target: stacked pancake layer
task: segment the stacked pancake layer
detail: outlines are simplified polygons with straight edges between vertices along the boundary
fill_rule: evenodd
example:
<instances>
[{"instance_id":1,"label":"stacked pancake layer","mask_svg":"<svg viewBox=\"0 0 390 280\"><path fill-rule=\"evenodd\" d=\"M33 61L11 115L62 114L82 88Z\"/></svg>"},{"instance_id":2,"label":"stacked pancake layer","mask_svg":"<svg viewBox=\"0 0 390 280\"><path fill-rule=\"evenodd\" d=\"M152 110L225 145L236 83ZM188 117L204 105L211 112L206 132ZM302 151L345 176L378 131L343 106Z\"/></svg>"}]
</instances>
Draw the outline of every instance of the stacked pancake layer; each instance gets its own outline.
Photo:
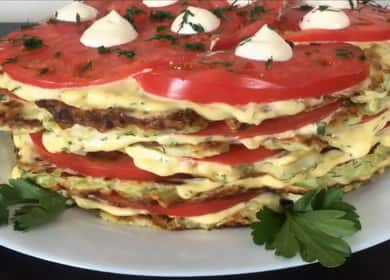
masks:
<instances>
[{"instance_id":1,"label":"stacked pancake layer","mask_svg":"<svg viewBox=\"0 0 390 280\"><path fill-rule=\"evenodd\" d=\"M294 54L309 53L306 68L315 62L327 64L351 76L337 80L337 74L316 73L319 81L327 79L333 85L319 87L318 91L302 96L282 97L262 102L215 102L195 101L190 98L175 98L150 92L144 82L147 78L134 75L108 82L99 83L87 74L80 78L84 85L65 87L49 72L59 64L47 65L49 75L35 75L36 82L14 74L17 64L3 63L0 84L2 91L0 109L0 129L12 132L18 158L13 176L32 180L42 187L67 195L80 208L97 210L105 220L136 225L173 229L212 228L247 225L255 221L258 210L265 205L277 210L285 200L294 200L308 190L336 187L349 191L359 187L390 164L390 131L387 127L390 117L388 93L390 89L390 43L361 44L332 43L294 46ZM15 38L22 36L45 36L41 33L48 28L57 37L44 40L43 50L47 53L55 53L58 41L62 36L56 28L73 28L62 22L53 27L45 23L10 35L0 48L0 58L4 61L13 57L10 45L19 47L17 57L21 61L26 50L21 51ZM231 59L231 54L208 53L198 55L208 63ZM168 43L158 41L161 53L173 47ZM272 68L263 71L277 71L284 62L273 62ZM235 58L235 64L248 63L243 58ZM38 59L44 59L40 50L34 50ZM299 62L285 70L305 66ZM346 51L347 57L338 55L340 49ZM100 57L105 54L98 54L94 65L98 65ZM25 63L18 70L23 73L27 67ZM242 68L236 68L226 73L236 73ZM92 23L81 23L83 30ZM296 76L297 83L307 77ZM113 54L105 59L118 59ZM215 70L214 66L199 71ZM209 95L206 82L204 95ZM113 7L108 4L100 12ZM303 74L311 71L301 68ZM215 79L210 85L221 82ZM114 5L117 1L106 1ZM79 62L68 62L78 66ZM307 91L314 90L307 85ZM48 86L48 81L55 85ZM235 93L226 92L227 96Z\"/></svg>"}]
</instances>

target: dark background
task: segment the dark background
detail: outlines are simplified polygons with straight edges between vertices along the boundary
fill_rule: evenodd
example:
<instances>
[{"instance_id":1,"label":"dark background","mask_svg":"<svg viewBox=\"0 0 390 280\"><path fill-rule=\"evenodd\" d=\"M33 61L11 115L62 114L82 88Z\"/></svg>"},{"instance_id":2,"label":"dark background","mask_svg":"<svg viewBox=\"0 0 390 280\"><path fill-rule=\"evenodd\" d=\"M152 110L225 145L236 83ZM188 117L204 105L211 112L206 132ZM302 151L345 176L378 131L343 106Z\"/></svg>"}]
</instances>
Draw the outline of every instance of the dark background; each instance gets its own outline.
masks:
<instances>
[{"instance_id":1,"label":"dark background","mask_svg":"<svg viewBox=\"0 0 390 280\"><path fill-rule=\"evenodd\" d=\"M341 279L350 280L354 279L377 280L390 280L390 241L362 252L353 255L344 266L336 269L326 269L317 264L292 269L270 272L245 275L235 276L213 277L205 277L201 279L229 279L250 280L254 279L267 280L276 280L285 279L291 280L300 279L304 280L309 279L318 280L327 279L337 280ZM67 279L65 280L110 279L116 280L129 279L157 279L150 277L143 277L125 276L94 272L69 267L51 263L16 253L0 246L0 280L25 279L54 280ZM0 35L4 34L19 26L16 24L0 24Z\"/></svg>"}]
</instances>

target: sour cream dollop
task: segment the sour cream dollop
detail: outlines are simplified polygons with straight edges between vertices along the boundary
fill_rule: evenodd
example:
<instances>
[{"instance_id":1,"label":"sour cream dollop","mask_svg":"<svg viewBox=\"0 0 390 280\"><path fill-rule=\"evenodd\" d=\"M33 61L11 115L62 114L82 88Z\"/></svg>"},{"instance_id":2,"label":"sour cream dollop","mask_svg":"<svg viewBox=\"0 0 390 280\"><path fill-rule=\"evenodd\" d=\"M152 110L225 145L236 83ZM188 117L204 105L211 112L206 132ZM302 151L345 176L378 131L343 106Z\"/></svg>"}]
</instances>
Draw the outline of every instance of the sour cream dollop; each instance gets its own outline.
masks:
<instances>
[{"instance_id":1,"label":"sour cream dollop","mask_svg":"<svg viewBox=\"0 0 390 280\"><path fill-rule=\"evenodd\" d=\"M339 9L352 9L357 7L359 5L358 4L357 0L350 0L352 1L346 0L306 0L302 3L313 7L324 6L328 6L332 8ZM352 7L351 5L352 3Z\"/></svg>"},{"instance_id":2,"label":"sour cream dollop","mask_svg":"<svg viewBox=\"0 0 390 280\"><path fill-rule=\"evenodd\" d=\"M56 11L56 19L60 21L71 22L86 21L91 20L97 17L98 13L98 11L93 7L83 3L79 1L75 1L63 7Z\"/></svg>"},{"instance_id":3,"label":"sour cream dollop","mask_svg":"<svg viewBox=\"0 0 390 280\"><path fill-rule=\"evenodd\" d=\"M247 6L252 4L257 0L227 0L227 1L230 5L234 5L235 7L239 7L239 8Z\"/></svg>"},{"instance_id":4,"label":"sour cream dollop","mask_svg":"<svg viewBox=\"0 0 390 280\"><path fill-rule=\"evenodd\" d=\"M176 17L171 26L171 31L179 34L188 35L195 34L203 32L211 32L215 30L219 27L221 23L220 19L207 9L201 8L190 6Z\"/></svg>"},{"instance_id":5,"label":"sour cream dollop","mask_svg":"<svg viewBox=\"0 0 390 280\"><path fill-rule=\"evenodd\" d=\"M153 8L163 7L172 5L178 2L178 0L143 0L142 2L145 6Z\"/></svg>"},{"instance_id":6,"label":"sour cream dollop","mask_svg":"<svg viewBox=\"0 0 390 280\"><path fill-rule=\"evenodd\" d=\"M240 57L258 61L286 61L290 60L293 56L293 52L292 48L279 34L274 31L267 25L265 25L253 36L245 40L239 44L235 50L235 55Z\"/></svg>"},{"instance_id":7,"label":"sour cream dollop","mask_svg":"<svg viewBox=\"0 0 390 280\"><path fill-rule=\"evenodd\" d=\"M350 19L346 13L341 10L336 9L325 6L319 6L306 14L300 23L300 27L302 30L315 29L321 29L334 30L343 29L351 25Z\"/></svg>"},{"instance_id":8,"label":"sour cream dollop","mask_svg":"<svg viewBox=\"0 0 390 280\"><path fill-rule=\"evenodd\" d=\"M132 24L130 23L115 11L111 11L109 14L93 23L82 35L80 40L82 44L88 47L97 48L102 46L107 47L111 47L121 45L132 41L137 38L138 34Z\"/></svg>"}]
</instances>

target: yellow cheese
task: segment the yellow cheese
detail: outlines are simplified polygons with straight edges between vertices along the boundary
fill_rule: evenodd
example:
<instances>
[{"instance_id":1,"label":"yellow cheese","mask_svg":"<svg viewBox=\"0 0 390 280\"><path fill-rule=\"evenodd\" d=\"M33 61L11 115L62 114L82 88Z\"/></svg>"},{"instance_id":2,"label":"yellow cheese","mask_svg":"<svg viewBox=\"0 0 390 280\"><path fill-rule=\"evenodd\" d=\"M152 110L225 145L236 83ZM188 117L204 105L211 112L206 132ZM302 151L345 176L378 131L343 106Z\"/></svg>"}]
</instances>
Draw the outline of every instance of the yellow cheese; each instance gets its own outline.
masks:
<instances>
[{"instance_id":1,"label":"yellow cheese","mask_svg":"<svg viewBox=\"0 0 390 280\"><path fill-rule=\"evenodd\" d=\"M388 128L386 128L381 132L380 137L381 141L380 141L382 145L386 147L390 147L390 129Z\"/></svg>"},{"instance_id":2,"label":"yellow cheese","mask_svg":"<svg viewBox=\"0 0 390 280\"><path fill-rule=\"evenodd\" d=\"M14 144L18 149L18 153L19 159L21 162L28 163L34 163L39 156L38 156L33 147L33 144L31 138L28 134L14 134L13 137Z\"/></svg>"},{"instance_id":3,"label":"yellow cheese","mask_svg":"<svg viewBox=\"0 0 390 280\"><path fill-rule=\"evenodd\" d=\"M169 156L160 151L148 148L141 145L134 145L125 149L126 153L133 158L134 163L138 168L152 172L160 176L169 176L182 173L185 174L190 174L198 176L206 176L204 177L220 180L232 180L240 178L240 170L231 166L223 164L219 164L195 159Z\"/></svg>"},{"instance_id":4,"label":"yellow cheese","mask_svg":"<svg viewBox=\"0 0 390 280\"><path fill-rule=\"evenodd\" d=\"M257 208L256 210L266 205L273 208L276 208L280 200L280 196L275 194L269 193L264 193L247 202L240 203L229 208L218 212L200 216L189 217L183 218L183 219L199 224L204 225L208 225L217 224L234 215L245 209L248 205L252 203L256 203ZM78 206L81 208L91 210L89 209L94 209L101 210L110 214L114 216L120 217L141 215L145 215L149 213L148 211L129 208L122 208L111 206L103 202L99 202L91 199L74 196L73 198Z\"/></svg>"},{"instance_id":5,"label":"yellow cheese","mask_svg":"<svg viewBox=\"0 0 390 280\"><path fill-rule=\"evenodd\" d=\"M315 135L317 130L317 124L311 124L296 130L292 130L272 135L264 135L251 138L247 138L239 139L235 137L227 136L201 136L178 134L164 134L142 135L135 135L123 129L119 129L103 133L92 128L76 125L68 129L62 129L54 125L47 127L48 131L44 132L43 137L43 145L52 153L64 151L79 154L90 152L123 150L131 145L142 142L152 142L167 146L171 145L182 144L196 145L207 142L221 142L231 144L241 144L250 149L256 149L269 139L285 139L297 136ZM326 123L332 118L330 117L322 121Z\"/></svg>"},{"instance_id":6,"label":"yellow cheese","mask_svg":"<svg viewBox=\"0 0 390 280\"><path fill-rule=\"evenodd\" d=\"M268 189L281 190L287 187L299 190L303 189L277 179L269 175L264 175L242 179L228 183L213 181L206 178L200 178L188 179L175 182L167 182L163 183L155 182L143 182L120 180L106 180L98 178L85 177L74 175L69 175L66 177L61 177L61 171L57 169L49 173L42 172L38 173L31 172L25 167L21 166L14 168L12 177L17 178L24 174L28 174L28 176L35 179L39 185L49 189L57 189L58 185L72 193L81 193L108 192L114 191L125 195L134 199L141 199L145 198L145 194L152 192L157 193L161 192L167 194L176 195L183 199L190 199L207 192L219 189L232 189L237 188L250 190L253 189Z\"/></svg>"},{"instance_id":7,"label":"yellow cheese","mask_svg":"<svg viewBox=\"0 0 390 280\"><path fill-rule=\"evenodd\" d=\"M90 199L75 196L73 197L72 197L77 205L81 208L89 210L94 209L98 209L114 215L117 216L133 216L143 214L148 214L148 211L144 210L135 209L129 208L121 208L113 206L111 206L102 202L100 202Z\"/></svg>"},{"instance_id":8,"label":"yellow cheese","mask_svg":"<svg viewBox=\"0 0 390 280\"><path fill-rule=\"evenodd\" d=\"M269 193L265 193L256 197L250 201L244 203L240 203L232 207L222 211L215 213L200 216L196 217L192 217L186 218L191 221L199 224L206 225L218 224L230 217L245 209L251 202L256 202L257 210L265 206L271 207L272 208L276 208L280 200L280 196L275 194Z\"/></svg>"},{"instance_id":9,"label":"yellow cheese","mask_svg":"<svg viewBox=\"0 0 390 280\"><path fill-rule=\"evenodd\" d=\"M200 224L204 224L208 225L212 224L216 224L244 209L246 204L247 203L240 203L238 204L225 210L215 213L200 216L192 217L190 217L186 218L190 221Z\"/></svg>"},{"instance_id":10,"label":"yellow cheese","mask_svg":"<svg viewBox=\"0 0 390 280\"><path fill-rule=\"evenodd\" d=\"M193 179L188 181L184 184L176 186L176 190L179 196L184 199L190 199L202 193L205 193L219 188L223 186L219 183L215 182L205 179ZM264 176L253 177L239 180L231 184L227 184L224 186L239 186L243 188L249 189L262 188L267 187L271 189L282 189L289 185L287 183L279 180L269 175L262 175Z\"/></svg>"},{"instance_id":11,"label":"yellow cheese","mask_svg":"<svg viewBox=\"0 0 390 280\"><path fill-rule=\"evenodd\" d=\"M348 154L350 154L352 158L358 158L368 154L372 147L380 141L378 134L386 125L390 120L390 110L388 110L368 122L357 124L351 124L351 125L344 123L339 125L335 127L330 128L330 136L323 137L331 146L336 147Z\"/></svg>"},{"instance_id":12,"label":"yellow cheese","mask_svg":"<svg viewBox=\"0 0 390 280\"><path fill-rule=\"evenodd\" d=\"M295 176L300 172L303 177L308 175L316 177L322 176L331 170L336 166L350 160L359 158L367 155L374 146L380 142L386 144L387 136L380 133L390 119L390 109L366 123L352 124L345 123L327 128L329 136L322 136L334 149L330 150L325 153L321 153L317 151L300 151L290 152L280 157L275 156L252 164L236 166L233 167L228 165L183 157L178 157L165 154L163 150L158 150L139 144L133 145L123 149L115 146L108 150L119 148L118 150L126 153L133 158L135 165L139 168L161 176L169 176L180 173L209 178L209 179L226 183L235 181L250 174L257 174L266 173L271 175L276 178L285 180ZM44 145L50 151L54 152L58 151L58 146L68 145L70 140L73 147L79 146L80 151L88 151L88 149L84 150L84 142L77 142L78 139L73 137L65 137L45 138L49 135L54 135L49 132L44 138ZM110 138L103 142L111 143ZM21 148L26 150L26 145ZM81 138L83 134L79 134Z\"/></svg>"},{"instance_id":13,"label":"yellow cheese","mask_svg":"<svg viewBox=\"0 0 390 280\"><path fill-rule=\"evenodd\" d=\"M339 150L331 150L321 156L321 161L314 170L310 172L310 175L316 177L320 177L331 171L334 167L338 165L346 162L352 159L352 156Z\"/></svg>"},{"instance_id":14,"label":"yellow cheese","mask_svg":"<svg viewBox=\"0 0 390 280\"><path fill-rule=\"evenodd\" d=\"M259 173L264 170L263 165L272 165L273 168L282 168L305 156L306 152L294 152L281 156L276 156L260 160L251 164L242 164L233 166L226 164L188 158L174 157L165 155L163 152L147 148L141 145L135 145L129 147L125 150L128 155L132 157L135 164L138 168L151 172L160 176L170 176L176 174L189 174L208 178L215 180L226 182L230 182L253 173Z\"/></svg>"},{"instance_id":15,"label":"yellow cheese","mask_svg":"<svg viewBox=\"0 0 390 280\"><path fill-rule=\"evenodd\" d=\"M0 78L0 87L8 89L18 89L13 91L15 95L25 100L32 101L47 99L59 100L64 102L69 105L84 109L109 109L113 107L126 108L130 110L133 116L143 117L160 115L169 112L185 109L191 109L207 119L214 121L234 118L244 123L258 124L264 120L281 116L294 115L305 110L305 109L322 103L323 99L306 99L274 102L265 104L258 104L252 103L241 106L233 106L221 103L203 104L199 104L182 100L176 100L158 97L144 92L133 78L129 78L108 84L71 89L46 89L33 86L16 81L4 73ZM337 94L349 95L353 93L353 89L347 89Z\"/></svg>"}]
</instances>

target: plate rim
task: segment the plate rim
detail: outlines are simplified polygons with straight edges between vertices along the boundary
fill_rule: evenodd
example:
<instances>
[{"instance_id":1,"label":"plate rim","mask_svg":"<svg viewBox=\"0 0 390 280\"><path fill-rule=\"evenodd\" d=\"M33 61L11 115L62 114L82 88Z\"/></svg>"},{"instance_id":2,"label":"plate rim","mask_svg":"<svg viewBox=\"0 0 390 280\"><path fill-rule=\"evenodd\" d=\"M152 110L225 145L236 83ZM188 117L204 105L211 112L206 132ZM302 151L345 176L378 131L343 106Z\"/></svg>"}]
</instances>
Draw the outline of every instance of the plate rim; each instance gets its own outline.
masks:
<instances>
[{"instance_id":1,"label":"plate rim","mask_svg":"<svg viewBox=\"0 0 390 280\"><path fill-rule=\"evenodd\" d=\"M113 266L109 266L103 267L88 260L83 262L79 260L74 261L74 260L61 257L46 251L36 251L25 248L15 243L11 244L0 239L0 246L20 254L40 260L59 265L62 265L74 268L88 270L92 272L98 272L122 275L126 275L152 277L202 277L225 276L239 275L266 272L271 272L310 265L316 264L319 262L306 263L297 257L290 259L283 259L286 260L273 266L261 267L262 266L254 267L249 266L242 268L229 268L223 271L219 270L201 270L193 272L159 270L154 270L148 271L141 269L127 267L125 268L120 268ZM352 248L352 255L348 258L353 258L353 255L362 251L366 250L390 240L390 235L374 238L371 240L356 244L355 243L355 248ZM67 211L69 212L88 212L81 209L74 208ZM258 247L258 249L269 252L271 257L273 256L273 252L267 251L262 247ZM224 229L224 231L229 231L236 230L238 229ZM90 219L97 219L99 218L91 216ZM49 225L50 227L55 226L56 223ZM2 229L0 229L0 238L1 236ZM16 233L19 234L29 234L27 233ZM130 226L128 230L132 230ZM141 229L145 231L149 229ZM114 227L119 226L114 224Z\"/></svg>"},{"instance_id":2,"label":"plate rim","mask_svg":"<svg viewBox=\"0 0 390 280\"><path fill-rule=\"evenodd\" d=\"M142 270L129 270L127 269L119 270L112 268L105 268L90 264L82 264L66 260L62 260L58 256L50 259L49 255L45 256L44 254L37 254L16 246L10 246L3 243L0 239L0 246L19 254L39 260L58 265L66 266L72 268L81 269L93 272L97 272L121 275L153 277L203 277L226 276L240 275L267 272L275 272L281 270L285 270L293 268L297 268L305 266L318 264L318 262L309 263L305 263L299 259L297 259L285 266L279 265L273 268L267 269L260 269L258 270L249 268L239 271L234 272L234 269L224 272L220 271L220 272L215 271L210 273L204 273L202 272L198 273L194 272L190 274L186 273L178 273L160 272L154 271L150 273ZM383 240L377 240L368 245L353 251L352 255L349 258L358 253L369 249L390 240L390 235L389 238L383 238Z\"/></svg>"}]
</instances>

